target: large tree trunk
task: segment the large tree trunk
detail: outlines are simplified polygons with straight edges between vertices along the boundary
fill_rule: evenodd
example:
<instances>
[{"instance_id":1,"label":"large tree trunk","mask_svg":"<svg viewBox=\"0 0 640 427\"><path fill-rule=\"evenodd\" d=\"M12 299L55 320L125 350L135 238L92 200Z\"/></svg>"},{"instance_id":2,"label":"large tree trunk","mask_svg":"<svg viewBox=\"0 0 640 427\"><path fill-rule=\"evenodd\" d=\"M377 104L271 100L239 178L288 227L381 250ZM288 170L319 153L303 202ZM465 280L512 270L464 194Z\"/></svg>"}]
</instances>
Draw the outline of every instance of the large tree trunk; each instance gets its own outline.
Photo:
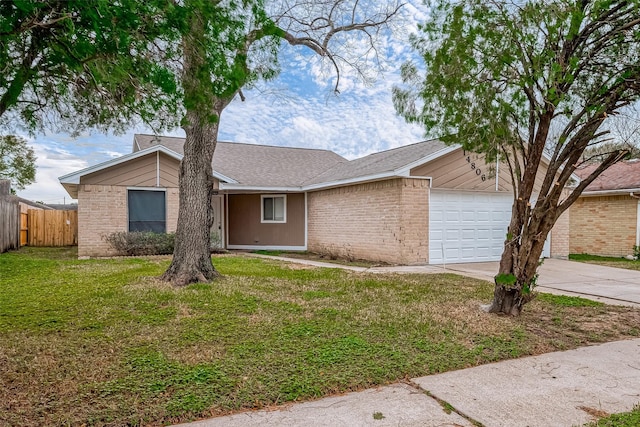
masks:
<instances>
[{"instance_id":1,"label":"large tree trunk","mask_svg":"<svg viewBox=\"0 0 640 427\"><path fill-rule=\"evenodd\" d=\"M501 259L498 273L495 277L494 299L490 305L486 308L488 312L519 316L525 304L531 301L535 297L534 288L537 283L537 272L547 236L555 222L558 210L556 205L545 200L541 204L529 211L526 204L516 200L505 246Z\"/></svg>"},{"instance_id":2,"label":"large tree trunk","mask_svg":"<svg viewBox=\"0 0 640 427\"><path fill-rule=\"evenodd\" d=\"M211 203L213 192L212 160L216 145L220 116L227 103L211 96L201 78L210 74L206 63L207 53L203 42L206 24L200 14L192 13L189 19L189 33L183 37L183 73L182 77L186 112L182 122L182 126L186 134L183 157L180 165L179 180L179 208L173 260L161 279L180 286L195 282L209 281L219 275L212 264L210 249L210 229L213 223L213 211Z\"/></svg>"},{"instance_id":3,"label":"large tree trunk","mask_svg":"<svg viewBox=\"0 0 640 427\"><path fill-rule=\"evenodd\" d=\"M217 123L202 125L202 119L197 112L189 111L186 115L184 130L186 134L184 149L184 156L180 166L179 185L179 210L174 253L172 263L162 277L163 280L169 281L179 286L195 282L203 282L211 280L219 275L212 264L210 248L210 230L213 223L213 212L211 204L213 192L212 159L216 144L218 127Z\"/></svg>"}]
</instances>

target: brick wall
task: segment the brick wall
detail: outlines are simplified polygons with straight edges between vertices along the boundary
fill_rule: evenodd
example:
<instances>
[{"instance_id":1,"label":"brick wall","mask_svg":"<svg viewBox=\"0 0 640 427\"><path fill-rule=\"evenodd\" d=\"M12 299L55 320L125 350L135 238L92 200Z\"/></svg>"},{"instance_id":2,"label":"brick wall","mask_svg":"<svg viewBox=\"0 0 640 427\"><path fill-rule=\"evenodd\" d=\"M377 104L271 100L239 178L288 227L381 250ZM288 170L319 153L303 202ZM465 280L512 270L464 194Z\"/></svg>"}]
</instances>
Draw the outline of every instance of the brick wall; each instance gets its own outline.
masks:
<instances>
[{"instance_id":1,"label":"brick wall","mask_svg":"<svg viewBox=\"0 0 640 427\"><path fill-rule=\"evenodd\" d=\"M586 197L579 198L570 209L570 253L585 253L604 256L623 256L632 254L636 239L638 200L626 195L620 196Z\"/></svg>"},{"instance_id":2,"label":"brick wall","mask_svg":"<svg viewBox=\"0 0 640 427\"><path fill-rule=\"evenodd\" d=\"M349 255L356 258L404 264L428 263L428 181L420 179L406 179L402 178L342 187L308 193L308 247L311 252L331 252L344 256Z\"/></svg>"},{"instance_id":3,"label":"brick wall","mask_svg":"<svg viewBox=\"0 0 640 427\"><path fill-rule=\"evenodd\" d=\"M110 256L115 254L110 246L104 241L103 236L118 231L128 231L127 187L123 186L93 185L84 184L79 186L78 197L78 257ZM170 188L166 190L167 204L167 232L175 232L177 222L178 202L178 188Z\"/></svg>"},{"instance_id":4,"label":"brick wall","mask_svg":"<svg viewBox=\"0 0 640 427\"><path fill-rule=\"evenodd\" d=\"M561 258L565 259L568 258L570 251L570 209L566 211L559 217L551 231L551 258Z\"/></svg>"},{"instance_id":5,"label":"brick wall","mask_svg":"<svg viewBox=\"0 0 640 427\"><path fill-rule=\"evenodd\" d=\"M428 258L429 248L429 181L422 179L402 179L402 188L400 200L401 214L401 222L400 226L401 230L402 241L399 242L401 251L401 258L404 264L427 264L429 260Z\"/></svg>"}]
</instances>

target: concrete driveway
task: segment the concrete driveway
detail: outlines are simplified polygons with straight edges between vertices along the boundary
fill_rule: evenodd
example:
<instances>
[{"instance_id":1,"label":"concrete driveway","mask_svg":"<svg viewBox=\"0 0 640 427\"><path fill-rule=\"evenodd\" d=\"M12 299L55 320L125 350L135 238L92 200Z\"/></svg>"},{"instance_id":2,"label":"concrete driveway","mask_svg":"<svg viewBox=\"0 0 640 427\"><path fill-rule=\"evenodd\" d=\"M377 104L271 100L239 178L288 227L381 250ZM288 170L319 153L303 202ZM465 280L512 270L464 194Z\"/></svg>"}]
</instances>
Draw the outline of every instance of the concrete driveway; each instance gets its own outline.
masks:
<instances>
[{"instance_id":1,"label":"concrete driveway","mask_svg":"<svg viewBox=\"0 0 640 427\"><path fill-rule=\"evenodd\" d=\"M539 271L538 290L542 292L581 296L611 304L630 305L640 305L640 271L609 267L557 259L546 259ZM498 262L488 262L484 263L454 264L447 265L446 269L468 276L492 281L498 269Z\"/></svg>"}]
</instances>

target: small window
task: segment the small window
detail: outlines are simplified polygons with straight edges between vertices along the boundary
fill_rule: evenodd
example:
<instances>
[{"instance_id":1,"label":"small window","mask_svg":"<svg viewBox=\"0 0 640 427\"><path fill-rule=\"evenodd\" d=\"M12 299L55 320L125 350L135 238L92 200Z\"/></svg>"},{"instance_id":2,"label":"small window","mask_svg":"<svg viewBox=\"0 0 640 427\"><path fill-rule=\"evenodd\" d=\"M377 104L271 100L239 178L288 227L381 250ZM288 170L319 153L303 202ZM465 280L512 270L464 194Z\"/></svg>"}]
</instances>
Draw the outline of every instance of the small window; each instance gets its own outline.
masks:
<instances>
[{"instance_id":1,"label":"small window","mask_svg":"<svg viewBox=\"0 0 640 427\"><path fill-rule=\"evenodd\" d=\"M128 190L128 198L129 232L140 231L149 231L157 233L166 233L166 214L165 191L135 190Z\"/></svg>"},{"instance_id":2,"label":"small window","mask_svg":"<svg viewBox=\"0 0 640 427\"><path fill-rule=\"evenodd\" d=\"M261 200L262 204L261 208L262 214L262 223L286 223L286 195L268 196L262 195Z\"/></svg>"}]
</instances>

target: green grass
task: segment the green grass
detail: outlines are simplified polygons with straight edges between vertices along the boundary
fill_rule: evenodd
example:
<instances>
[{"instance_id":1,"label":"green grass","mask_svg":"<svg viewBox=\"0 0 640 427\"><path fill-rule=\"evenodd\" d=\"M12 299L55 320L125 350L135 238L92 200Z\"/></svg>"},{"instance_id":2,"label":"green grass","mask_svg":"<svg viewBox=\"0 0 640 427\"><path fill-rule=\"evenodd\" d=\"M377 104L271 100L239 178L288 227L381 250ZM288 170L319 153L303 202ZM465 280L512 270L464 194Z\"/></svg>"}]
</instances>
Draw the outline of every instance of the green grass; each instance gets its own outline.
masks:
<instances>
[{"instance_id":1,"label":"green grass","mask_svg":"<svg viewBox=\"0 0 640 427\"><path fill-rule=\"evenodd\" d=\"M640 426L640 404L631 411L626 413L616 414L607 417L588 424L584 427L635 427Z\"/></svg>"},{"instance_id":2,"label":"green grass","mask_svg":"<svg viewBox=\"0 0 640 427\"><path fill-rule=\"evenodd\" d=\"M387 263L355 259L347 259L334 255L330 256L330 255L316 253L305 251L291 251L269 250L255 250L253 253L270 256L276 256L301 259L349 266L369 268L371 267L388 265Z\"/></svg>"},{"instance_id":3,"label":"green grass","mask_svg":"<svg viewBox=\"0 0 640 427\"><path fill-rule=\"evenodd\" d=\"M623 257L604 257L595 255L585 254L570 254L568 259L581 262L594 264L626 269L635 270L640 270L640 260L629 260Z\"/></svg>"},{"instance_id":4,"label":"green grass","mask_svg":"<svg viewBox=\"0 0 640 427\"><path fill-rule=\"evenodd\" d=\"M605 305L604 303L583 298L580 297L570 296L549 294L545 293L541 293L537 295L537 300L546 302L551 303L558 306L569 307L601 307Z\"/></svg>"},{"instance_id":5,"label":"green grass","mask_svg":"<svg viewBox=\"0 0 640 427\"><path fill-rule=\"evenodd\" d=\"M213 262L225 277L213 283L193 285L176 289L156 279L169 264L166 258L124 258L97 260L77 260L72 249L23 248L0 256L0 425L161 425L371 387L404 379L517 357L640 335L640 310L605 306L577 298L542 296L528 306L518 320L482 313L477 306L490 300L493 290L490 283L449 274L429 275L376 275L302 266L240 256L216 256Z\"/></svg>"}]
</instances>

